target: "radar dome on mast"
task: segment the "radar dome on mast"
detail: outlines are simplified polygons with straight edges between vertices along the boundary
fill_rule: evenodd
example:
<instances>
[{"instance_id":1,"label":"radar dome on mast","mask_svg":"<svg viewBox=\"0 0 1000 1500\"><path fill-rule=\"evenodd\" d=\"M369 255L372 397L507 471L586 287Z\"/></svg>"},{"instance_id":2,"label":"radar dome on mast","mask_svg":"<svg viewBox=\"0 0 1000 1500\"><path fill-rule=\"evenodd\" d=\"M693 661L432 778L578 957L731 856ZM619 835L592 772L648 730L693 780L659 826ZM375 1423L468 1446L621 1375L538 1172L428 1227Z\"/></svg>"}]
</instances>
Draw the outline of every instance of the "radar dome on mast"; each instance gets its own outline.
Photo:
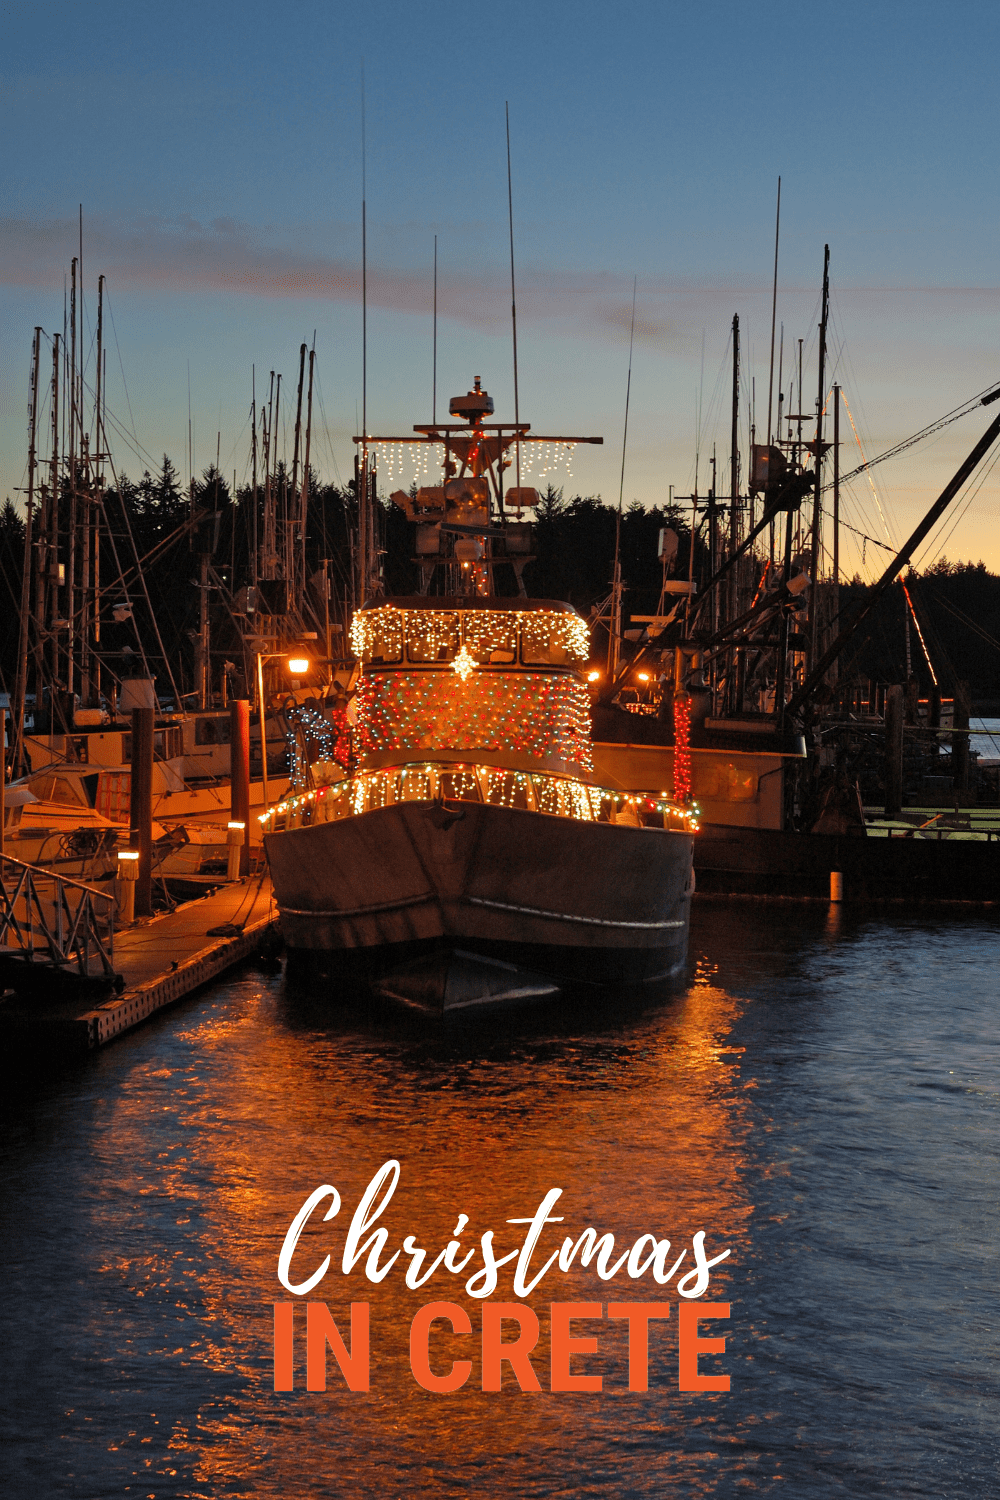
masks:
<instances>
[{"instance_id":1,"label":"radar dome on mast","mask_svg":"<svg viewBox=\"0 0 1000 1500\"><path fill-rule=\"evenodd\" d=\"M478 425L486 415L492 415L494 411L494 403L488 393L481 388L481 377L477 375L474 379L474 388L465 395L451 398L449 402L449 414L464 418L473 426Z\"/></svg>"}]
</instances>

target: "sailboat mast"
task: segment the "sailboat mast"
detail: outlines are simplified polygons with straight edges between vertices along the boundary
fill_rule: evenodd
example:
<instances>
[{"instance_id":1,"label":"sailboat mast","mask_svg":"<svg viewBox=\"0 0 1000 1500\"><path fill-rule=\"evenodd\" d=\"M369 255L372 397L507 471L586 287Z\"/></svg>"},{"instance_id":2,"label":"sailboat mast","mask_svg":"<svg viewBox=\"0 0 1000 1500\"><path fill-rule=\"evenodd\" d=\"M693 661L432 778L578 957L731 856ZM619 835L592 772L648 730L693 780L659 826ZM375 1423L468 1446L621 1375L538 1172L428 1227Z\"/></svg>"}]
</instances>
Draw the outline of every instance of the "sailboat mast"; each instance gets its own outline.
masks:
<instances>
[{"instance_id":1,"label":"sailboat mast","mask_svg":"<svg viewBox=\"0 0 1000 1500\"><path fill-rule=\"evenodd\" d=\"M294 437L291 494L286 535L286 572L291 584L292 599L290 603L293 609L298 607L298 560L296 542L296 524L300 507L299 468L303 390L307 346L304 341L300 346L300 355Z\"/></svg>"},{"instance_id":2,"label":"sailboat mast","mask_svg":"<svg viewBox=\"0 0 1000 1500\"><path fill-rule=\"evenodd\" d=\"M778 176L774 265L772 301L772 314L770 348L769 383L767 429L767 443L769 448L772 442L772 406L774 383L774 364L776 307L780 221L781 176ZM780 390L780 372L779 368L779 392Z\"/></svg>"},{"instance_id":3,"label":"sailboat mast","mask_svg":"<svg viewBox=\"0 0 1000 1500\"><path fill-rule=\"evenodd\" d=\"M309 354L309 364L306 427L299 513L299 522L301 537L300 570L300 597L305 600L307 528L310 472L311 437L315 349L310 349Z\"/></svg>"},{"instance_id":4,"label":"sailboat mast","mask_svg":"<svg viewBox=\"0 0 1000 1500\"><path fill-rule=\"evenodd\" d=\"M72 703L75 686L76 620L76 578L75 573L77 530L77 451L76 447L78 412L77 405L77 282L78 259L72 259L70 313L71 335L69 407L69 514L67 534L66 593L66 618L68 623L66 638L66 687L69 719L65 727L67 732L72 730Z\"/></svg>"},{"instance_id":5,"label":"sailboat mast","mask_svg":"<svg viewBox=\"0 0 1000 1500\"><path fill-rule=\"evenodd\" d=\"M26 508L24 549L21 590L17 671L12 719L13 759L13 776L21 776L24 758L24 723L28 645L28 625L34 506L34 486L36 462L36 437L41 327L35 326L30 373L30 412L28 466L28 484ZM0 819L6 816L0 808Z\"/></svg>"},{"instance_id":6,"label":"sailboat mast","mask_svg":"<svg viewBox=\"0 0 1000 1500\"><path fill-rule=\"evenodd\" d=\"M252 507L251 530L251 582L255 589L258 577L258 494L257 471L257 421L255 387L255 366L252 366L252 402L251 415L252 437ZM256 598L254 602L256 608Z\"/></svg>"},{"instance_id":7,"label":"sailboat mast","mask_svg":"<svg viewBox=\"0 0 1000 1500\"><path fill-rule=\"evenodd\" d=\"M510 246L512 308L513 364L514 387L516 484L520 492L521 476L520 464L521 448L519 414L518 371L516 313L512 195L512 182L510 148L509 115L509 103L505 103L508 177L509 232Z\"/></svg>"},{"instance_id":8,"label":"sailboat mast","mask_svg":"<svg viewBox=\"0 0 1000 1500\"><path fill-rule=\"evenodd\" d=\"M811 561L810 572L812 577L810 611L810 663L815 662L818 644L819 585L818 576L822 538L822 517L821 476L823 453L826 345L829 301L829 245L824 246L824 258L821 320L819 328L818 375L814 497L812 534L810 552Z\"/></svg>"}]
</instances>

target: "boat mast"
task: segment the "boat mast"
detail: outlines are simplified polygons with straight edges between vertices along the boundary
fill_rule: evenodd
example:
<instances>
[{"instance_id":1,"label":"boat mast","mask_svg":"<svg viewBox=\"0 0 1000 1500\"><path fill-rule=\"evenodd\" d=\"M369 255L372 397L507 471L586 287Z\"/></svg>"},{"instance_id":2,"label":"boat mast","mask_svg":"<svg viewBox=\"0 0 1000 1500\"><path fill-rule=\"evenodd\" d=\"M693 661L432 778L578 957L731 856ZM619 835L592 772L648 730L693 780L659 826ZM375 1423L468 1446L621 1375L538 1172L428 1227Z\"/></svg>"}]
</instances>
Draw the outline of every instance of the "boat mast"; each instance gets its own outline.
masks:
<instances>
[{"instance_id":1,"label":"boat mast","mask_svg":"<svg viewBox=\"0 0 1000 1500\"><path fill-rule=\"evenodd\" d=\"M105 443L104 404L106 400L106 380L104 367L103 332L103 299L105 278L103 274L98 277L98 306L96 344L97 361L95 391L95 433L92 549L92 630L93 652L93 704L99 707L101 688L101 666L99 652L101 635L100 624L100 518L103 507L103 498Z\"/></svg>"},{"instance_id":2,"label":"boat mast","mask_svg":"<svg viewBox=\"0 0 1000 1500\"><path fill-rule=\"evenodd\" d=\"M512 184L509 123L509 102L505 102L508 181L509 230L511 273L513 362L515 424L515 462L516 484L519 492L521 485L520 454L521 443L519 417L518 371L516 320L516 308L512 198Z\"/></svg>"},{"instance_id":3,"label":"boat mast","mask_svg":"<svg viewBox=\"0 0 1000 1500\"><path fill-rule=\"evenodd\" d=\"M739 460L738 437L739 402L740 348L739 319L738 314L734 314L732 324L733 359L732 380L731 437L731 470L729 544L730 552L735 553L739 542L738 525L739 501ZM730 576L729 597L729 615L732 619L739 611L739 597L738 574L743 571L742 567L733 569ZM731 708L736 709L740 708L734 697L737 651L733 652L730 669L730 690Z\"/></svg>"},{"instance_id":4,"label":"boat mast","mask_svg":"<svg viewBox=\"0 0 1000 1500\"><path fill-rule=\"evenodd\" d=\"M28 645L28 624L33 526L39 365L41 328L35 326L29 382L30 401L28 468L28 482L20 608L17 671L11 728L13 744L12 773L14 777L21 776L24 757L24 724ZM0 807L0 821L6 815Z\"/></svg>"},{"instance_id":5,"label":"boat mast","mask_svg":"<svg viewBox=\"0 0 1000 1500\"><path fill-rule=\"evenodd\" d=\"M299 606L299 598L296 535L296 522L300 505L299 482L298 484L303 391L307 344L303 342L300 346L300 356L294 436L291 492L286 525L286 574L290 583L290 606L294 609Z\"/></svg>"},{"instance_id":6,"label":"boat mast","mask_svg":"<svg viewBox=\"0 0 1000 1500\"><path fill-rule=\"evenodd\" d=\"M72 702L75 685L74 681L76 637L75 630L76 608L76 589L75 564L77 521L77 456L76 445L77 423L77 391L76 360L77 344L76 323L78 259L74 256L71 267L70 323L71 327L69 413L69 513L67 538L66 597L67 640L66 645L66 688L69 719L65 726L66 733L72 730Z\"/></svg>"},{"instance_id":7,"label":"boat mast","mask_svg":"<svg viewBox=\"0 0 1000 1500\"><path fill-rule=\"evenodd\" d=\"M840 519L840 483L839 430L840 386L836 383L833 387L834 411L833 501L833 577L832 620L836 621L839 614L839 583L840 561L839 555L840 541L839 533Z\"/></svg>"},{"instance_id":8,"label":"boat mast","mask_svg":"<svg viewBox=\"0 0 1000 1500\"><path fill-rule=\"evenodd\" d=\"M613 681L617 672L622 632L622 597L620 551L620 537L629 412L637 281L634 277L630 338L629 359L624 420L619 502L616 520L616 539L612 591L611 612L607 670L609 678Z\"/></svg>"},{"instance_id":9,"label":"boat mast","mask_svg":"<svg viewBox=\"0 0 1000 1500\"><path fill-rule=\"evenodd\" d=\"M258 493L257 470L257 420L255 386L255 365L252 365L252 400L251 415L252 437L252 507L251 530L251 581L255 590L258 579ZM254 597L254 607L257 607L256 595Z\"/></svg>"},{"instance_id":10,"label":"boat mast","mask_svg":"<svg viewBox=\"0 0 1000 1500\"><path fill-rule=\"evenodd\" d=\"M311 433L315 355L315 347L309 351L308 387L306 427L299 510L299 523L301 534L300 573L300 597L305 601L307 527L310 478Z\"/></svg>"},{"instance_id":11,"label":"boat mast","mask_svg":"<svg viewBox=\"0 0 1000 1500\"><path fill-rule=\"evenodd\" d=\"M818 645L819 586L818 579L822 533L821 473L824 448L823 440L825 396L825 372L829 298L829 267L830 253L828 243L824 248L824 260L821 321L819 327L818 382L814 472L815 478L812 533L810 550L811 598L810 663L815 662Z\"/></svg>"}]
</instances>

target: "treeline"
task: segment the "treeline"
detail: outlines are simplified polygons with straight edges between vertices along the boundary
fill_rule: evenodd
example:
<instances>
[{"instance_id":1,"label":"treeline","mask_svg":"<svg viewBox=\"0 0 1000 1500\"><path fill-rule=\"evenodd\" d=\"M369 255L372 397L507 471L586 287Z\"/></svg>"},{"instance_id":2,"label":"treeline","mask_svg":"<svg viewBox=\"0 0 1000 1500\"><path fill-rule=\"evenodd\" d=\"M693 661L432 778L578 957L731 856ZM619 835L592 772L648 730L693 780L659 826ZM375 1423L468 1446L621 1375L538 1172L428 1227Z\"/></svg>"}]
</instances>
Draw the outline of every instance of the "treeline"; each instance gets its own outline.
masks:
<instances>
[{"instance_id":1,"label":"treeline","mask_svg":"<svg viewBox=\"0 0 1000 1500\"><path fill-rule=\"evenodd\" d=\"M956 681L968 681L974 701L1000 703L1000 576L988 571L982 562L951 563L942 559L921 573L910 572L892 586L861 627L841 658L841 675L899 684L907 679L907 632L909 636L910 675L916 677L922 695L928 694L935 676L944 695L951 696ZM856 579L840 591L841 614L844 619L867 597L867 586Z\"/></svg>"},{"instance_id":2,"label":"treeline","mask_svg":"<svg viewBox=\"0 0 1000 1500\"><path fill-rule=\"evenodd\" d=\"M107 529L101 543L101 657L118 678L140 669L130 659L145 653L162 694L170 690L164 656L182 693L193 686L193 640L199 618L198 554L210 546L213 572L210 596L213 686L226 659L240 663L238 615L245 610L255 532L253 496L249 486L233 488L213 466L205 471L190 495L166 455L155 476L147 471L136 483L123 476L103 496ZM691 526L679 509L628 507L621 513L598 498L566 495L550 487L544 494L535 519L531 562L523 575L529 595L569 601L584 614L610 593L617 534L622 568L624 616L654 612L663 580L658 545L661 528L672 527L679 539L669 573L686 579L691 565ZM1000 579L981 564L940 562L906 581L919 629L910 617L910 669L925 693L932 683L927 656L946 694L956 678L969 681L975 699L1000 699ZM323 482L313 473L310 484L306 554L307 577L318 579L327 558L331 587L330 618L346 626L352 605L352 559L357 510L352 490ZM906 680L906 597L897 583L870 615L842 657L840 675L894 682ZM24 546L24 521L9 499L0 509L0 592L10 627L0 632L0 690L12 691L16 671L18 614ZM378 507L379 543L388 595L417 592L414 528L397 507L385 500ZM273 481L277 513L292 513L290 476L280 467ZM865 598L866 586L857 580L840 588L842 620ZM707 548L701 531L695 539L693 578L702 585L709 575ZM258 490L256 541L262 544L263 489ZM497 570L500 591L514 592L514 581ZM123 603L131 606L132 618L114 619Z\"/></svg>"}]
</instances>

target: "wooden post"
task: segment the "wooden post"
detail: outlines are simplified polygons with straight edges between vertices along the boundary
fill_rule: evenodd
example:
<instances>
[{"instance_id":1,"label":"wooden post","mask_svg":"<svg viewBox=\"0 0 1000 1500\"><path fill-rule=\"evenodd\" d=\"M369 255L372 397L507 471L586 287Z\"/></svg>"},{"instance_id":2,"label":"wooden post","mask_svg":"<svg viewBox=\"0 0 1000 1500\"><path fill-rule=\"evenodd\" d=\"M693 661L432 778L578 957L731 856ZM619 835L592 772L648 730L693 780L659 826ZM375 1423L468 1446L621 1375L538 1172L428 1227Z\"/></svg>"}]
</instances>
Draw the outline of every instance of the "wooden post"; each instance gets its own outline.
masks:
<instances>
[{"instance_id":1,"label":"wooden post","mask_svg":"<svg viewBox=\"0 0 1000 1500\"><path fill-rule=\"evenodd\" d=\"M244 834L239 860L239 875L247 875L250 871L250 826L249 701L244 698L230 700L231 803L230 821L244 823Z\"/></svg>"},{"instance_id":2,"label":"wooden post","mask_svg":"<svg viewBox=\"0 0 1000 1500\"><path fill-rule=\"evenodd\" d=\"M884 814L887 819L897 818L901 810L903 801L903 749L904 695L902 685L890 685L886 691L884 709L885 739L885 805Z\"/></svg>"},{"instance_id":3,"label":"wooden post","mask_svg":"<svg viewBox=\"0 0 1000 1500\"><path fill-rule=\"evenodd\" d=\"M138 872L135 897L135 912L137 916L151 916L152 779L154 738L154 708L133 708L131 722L132 743L131 752L130 847L139 853Z\"/></svg>"},{"instance_id":4,"label":"wooden post","mask_svg":"<svg viewBox=\"0 0 1000 1500\"><path fill-rule=\"evenodd\" d=\"M957 794L966 795L969 790L969 737L968 733L971 701L968 681L957 680L954 687L953 728L957 731L967 731L953 734L952 742L953 789Z\"/></svg>"},{"instance_id":5,"label":"wooden post","mask_svg":"<svg viewBox=\"0 0 1000 1500\"><path fill-rule=\"evenodd\" d=\"M267 756L266 729L266 708L264 695L262 655L257 652L257 682L258 708L260 731L262 793L263 804L262 811L267 813L269 805Z\"/></svg>"}]
</instances>

